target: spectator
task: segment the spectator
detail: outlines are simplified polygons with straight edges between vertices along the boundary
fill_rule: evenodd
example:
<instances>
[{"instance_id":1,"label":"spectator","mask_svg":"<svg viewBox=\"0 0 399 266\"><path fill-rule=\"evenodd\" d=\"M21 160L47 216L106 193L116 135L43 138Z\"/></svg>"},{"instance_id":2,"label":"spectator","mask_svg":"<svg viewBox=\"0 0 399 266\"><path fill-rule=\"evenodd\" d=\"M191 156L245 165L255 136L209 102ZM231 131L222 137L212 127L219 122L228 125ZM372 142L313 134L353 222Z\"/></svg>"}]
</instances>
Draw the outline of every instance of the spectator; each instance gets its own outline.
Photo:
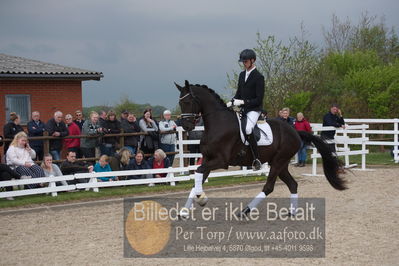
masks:
<instances>
[{"instance_id":1,"label":"spectator","mask_svg":"<svg viewBox=\"0 0 399 266\"><path fill-rule=\"evenodd\" d=\"M332 126L338 128L343 127L341 128L345 128L345 122L342 113L337 104L332 104L330 110L327 114L324 115L323 120L323 127ZM332 130L333 131L322 131L320 136L327 140L334 140L335 135L336 131ZM329 143L330 148L332 152L336 153L335 143Z\"/></svg>"},{"instance_id":2,"label":"spectator","mask_svg":"<svg viewBox=\"0 0 399 266\"><path fill-rule=\"evenodd\" d=\"M107 112L106 112L103 110L101 110L99 114L99 119L100 127L104 128L105 126L106 121L107 117Z\"/></svg>"},{"instance_id":3,"label":"spectator","mask_svg":"<svg viewBox=\"0 0 399 266\"><path fill-rule=\"evenodd\" d=\"M0 181L7 181L13 179L27 179L31 177L26 176L22 176L18 173L9 167L8 165L0 163ZM12 186L8 186L4 188L7 191L12 191L13 187ZM5 199L10 200L14 200L14 198L12 197L8 197Z\"/></svg>"},{"instance_id":4,"label":"spectator","mask_svg":"<svg viewBox=\"0 0 399 266\"><path fill-rule=\"evenodd\" d=\"M24 130L23 129L20 125L20 116L15 113L16 112L11 112L9 121L3 128L4 138L9 139L14 139L15 135L20 132ZM4 153L5 155L7 151L9 146L10 146L10 142L6 142L4 146Z\"/></svg>"},{"instance_id":5,"label":"spectator","mask_svg":"<svg viewBox=\"0 0 399 266\"><path fill-rule=\"evenodd\" d=\"M64 144L68 151L73 151L77 154L77 158L81 158L80 145L80 139L78 138L66 138L68 139L64 139ZM65 122L68 130L69 136L78 136L82 133L81 132L78 125L72 120L73 118L71 114L67 114L65 117Z\"/></svg>"},{"instance_id":6,"label":"spectator","mask_svg":"<svg viewBox=\"0 0 399 266\"><path fill-rule=\"evenodd\" d=\"M62 162L60 169L64 175L72 175L78 173L86 173L90 172L90 174L93 170L93 165L89 166L81 162L76 161L76 153L72 151L71 151L67 153L67 155L66 160ZM82 183L86 183L90 179L75 179L67 182L71 184L76 184L77 182Z\"/></svg>"},{"instance_id":7,"label":"spectator","mask_svg":"<svg viewBox=\"0 0 399 266\"><path fill-rule=\"evenodd\" d=\"M290 114L290 109L288 107L281 109L281 114L279 118L281 120L288 123L289 125L294 126L294 122L295 120L294 118L289 116Z\"/></svg>"},{"instance_id":8,"label":"spectator","mask_svg":"<svg viewBox=\"0 0 399 266\"><path fill-rule=\"evenodd\" d=\"M167 168L171 167L171 163L169 159L166 155L164 151L161 149L159 149L155 151L153 157L152 157L148 160L148 164L152 169ZM164 174L155 174L155 178L157 178L166 177L166 173L162 173Z\"/></svg>"},{"instance_id":9,"label":"spectator","mask_svg":"<svg viewBox=\"0 0 399 266\"><path fill-rule=\"evenodd\" d=\"M118 153L117 153L112 157L110 157L110 163L109 161L112 170L114 171L125 170L129 163L131 159L132 154L133 155L130 150L124 147L125 148L120 149Z\"/></svg>"},{"instance_id":10,"label":"spectator","mask_svg":"<svg viewBox=\"0 0 399 266\"><path fill-rule=\"evenodd\" d=\"M75 110L75 120L72 122L76 122L75 123L79 128L81 132L82 130L82 128L85 121L83 116L83 112L82 114L81 110L77 110L76 112Z\"/></svg>"},{"instance_id":11,"label":"spectator","mask_svg":"<svg viewBox=\"0 0 399 266\"><path fill-rule=\"evenodd\" d=\"M121 133L121 123L116 119L116 115L114 111L109 111L107 115L107 120L105 121L104 132L107 134L117 134ZM99 148L101 148L101 155L105 154L109 156L113 156L115 152L116 148L116 146L118 143L118 137L104 137L103 140L103 145Z\"/></svg>"},{"instance_id":12,"label":"spectator","mask_svg":"<svg viewBox=\"0 0 399 266\"><path fill-rule=\"evenodd\" d=\"M30 176L33 178L44 177L45 175L42 168L34 163L33 160L36 156L35 151L30 147L28 141L26 132L18 132L15 136L9 147L9 148L6 154L6 158L7 164L13 167L18 174L25 176ZM30 188L35 188L39 186L38 184L32 184L27 186Z\"/></svg>"},{"instance_id":13,"label":"spectator","mask_svg":"<svg viewBox=\"0 0 399 266\"><path fill-rule=\"evenodd\" d=\"M90 114L90 119L87 119L83 125L82 130L82 135L93 136L97 136L103 133L103 130L99 122L99 116L97 112L93 111ZM99 142L98 138L81 138L80 141L80 146L82 154L85 158L91 158L95 157L95 150L96 146Z\"/></svg>"},{"instance_id":14,"label":"spectator","mask_svg":"<svg viewBox=\"0 0 399 266\"><path fill-rule=\"evenodd\" d=\"M136 154L134 159L131 159L127 167L126 166L126 170L136 170L151 169L147 162L144 158L144 154L142 151L138 151ZM128 176L127 179L139 179L152 178L152 175L150 174L146 174L142 175L138 175Z\"/></svg>"},{"instance_id":15,"label":"spectator","mask_svg":"<svg viewBox=\"0 0 399 266\"><path fill-rule=\"evenodd\" d=\"M102 155L99 160L100 161L96 163L94 167L94 172L98 173L101 172L112 172L112 170L109 164L109 157L106 155ZM112 177L99 177L98 180L101 181L114 181L118 179L114 176Z\"/></svg>"},{"instance_id":16,"label":"spectator","mask_svg":"<svg viewBox=\"0 0 399 266\"><path fill-rule=\"evenodd\" d=\"M199 140L201 139L203 135L203 131L193 130L188 132L188 139L191 140ZM190 153L201 153L199 144L189 144L188 147ZM195 120L195 126L203 126L203 120L201 116ZM194 165L195 163L195 158L190 158L189 161L190 165Z\"/></svg>"},{"instance_id":17,"label":"spectator","mask_svg":"<svg viewBox=\"0 0 399 266\"><path fill-rule=\"evenodd\" d=\"M32 115L32 120L27 124L28 130L28 136L31 137L38 137L43 136L43 132L45 131L45 125L40 119L40 113L37 111L33 111L31 117ZM36 159L38 160L42 160L43 158L43 140L30 140L30 142L31 148L35 150L36 154Z\"/></svg>"},{"instance_id":18,"label":"spectator","mask_svg":"<svg viewBox=\"0 0 399 266\"><path fill-rule=\"evenodd\" d=\"M120 120L120 122L124 122L122 121L127 120L129 113L129 111L125 110L121 113Z\"/></svg>"},{"instance_id":19,"label":"spectator","mask_svg":"<svg viewBox=\"0 0 399 266\"><path fill-rule=\"evenodd\" d=\"M43 161L41 165L42 168L46 177L50 177L61 176L63 175L60 169L57 165L53 163L52 155L51 154L48 154L44 155ZM64 180L59 182L65 186L69 184Z\"/></svg>"},{"instance_id":20,"label":"spectator","mask_svg":"<svg viewBox=\"0 0 399 266\"><path fill-rule=\"evenodd\" d=\"M303 131L310 132L312 131L311 128L310 124L304 117L303 113L299 112L298 114L297 112L297 118L295 122L294 126L297 131ZM300 150L298 152L298 163L296 166L300 167L304 167L306 163L307 152L306 149L306 143L302 141Z\"/></svg>"},{"instance_id":21,"label":"spectator","mask_svg":"<svg viewBox=\"0 0 399 266\"><path fill-rule=\"evenodd\" d=\"M153 153L157 148L158 150L159 144L158 127L156 123L151 117L151 113L149 110L145 110L143 118L142 118L139 123L140 129L144 132L148 133L148 135L141 136L141 149L146 153Z\"/></svg>"},{"instance_id":22,"label":"spectator","mask_svg":"<svg viewBox=\"0 0 399 266\"><path fill-rule=\"evenodd\" d=\"M175 122L171 119L171 111L167 110L165 110L163 114L164 119L159 123L159 129L164 132L167 131L174 131L169 134L161 134L160 137L160 148L165 152L175 152L176 138L176 133L175 131L177 126ZM173 154L169 154L171 155L167 155L171 164L173 164L174 159L175 155Z\"/></svg>"},{"instance_id":23,"label":"spectator","mask_svg":"<svg viewBox=\"0 0 399 266\"><path fill-rule=\"evenodd\" d=\"M68 130L65 123L62 121L63 117L63 113L59 111L58 111L54 113L54 117L47 122L46 127L46 131L48 132L49 136L58 137L64 137L69 135ZM61 158L60 153L61 155L62 146L63 142L62 139L52 139L49 144L50 146L50 153L53 157L54 160L60 160Z\"/></svg>"},{"instance_id":24,"label":"spectator","mask_svg":"<svg viewBox=\"0 0 399 266\"><path fill-rule=\"evenodd\" d=\"M136 133L140 132L140 128L138 124L137 120L134 114L133 113L129 113L126 120L122 120L121 122L121 126L123 130L124 133ZM133 155L135 153L138 147L138 141L139 143L140 136L127 136L125 137L124 138L124 142L125 148L129 149Z\"/></svg>"}]
</instances>

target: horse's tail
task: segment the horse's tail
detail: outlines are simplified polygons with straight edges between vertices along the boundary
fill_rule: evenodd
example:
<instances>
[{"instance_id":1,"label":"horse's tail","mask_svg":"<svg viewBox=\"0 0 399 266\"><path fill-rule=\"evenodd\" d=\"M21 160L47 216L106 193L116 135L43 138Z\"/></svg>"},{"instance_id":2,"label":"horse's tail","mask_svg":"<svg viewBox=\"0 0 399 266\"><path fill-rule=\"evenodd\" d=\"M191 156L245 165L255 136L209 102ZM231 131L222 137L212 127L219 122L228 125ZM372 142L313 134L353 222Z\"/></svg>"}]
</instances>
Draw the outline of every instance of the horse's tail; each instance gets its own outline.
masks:
<instances>
[{"instance_id":1,"label":"horse's tail","mask_svg":"<svg viewBox=\"0 0 399 266\"><path fill-rule=\"evenodd\" d=\"M328 181L335 189L340 190L344 190L348 188L345 185L345 180L339 176L340 165L341 165L339 161L336 156L333 156L329 146L323 139L310 133L303 131L298 131L299 136L301 137L302 141L309 143L313 143L316 147L322 157L324 173Z\"/></svg>"}]
</instances>

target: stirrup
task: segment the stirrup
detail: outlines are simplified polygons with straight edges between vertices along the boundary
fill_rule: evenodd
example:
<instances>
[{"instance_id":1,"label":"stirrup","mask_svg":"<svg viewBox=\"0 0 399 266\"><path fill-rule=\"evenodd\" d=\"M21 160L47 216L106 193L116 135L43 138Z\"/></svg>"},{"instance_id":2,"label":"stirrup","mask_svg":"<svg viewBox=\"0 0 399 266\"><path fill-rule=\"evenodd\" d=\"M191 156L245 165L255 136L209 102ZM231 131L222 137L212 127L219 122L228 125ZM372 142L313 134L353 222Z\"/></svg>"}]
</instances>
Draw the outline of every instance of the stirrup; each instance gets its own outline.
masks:
<instances>
[{"instance_id":1,"label":"stirrup","mask_svg":"<svg viewBox=\"0 0 399 266\"><path fill-rule=\"evenodd\" d=\"M252 168L256 171L260 170L262 165L259 159L256 158L253 162L252 164Z\"/></svg>"}]
</instances>

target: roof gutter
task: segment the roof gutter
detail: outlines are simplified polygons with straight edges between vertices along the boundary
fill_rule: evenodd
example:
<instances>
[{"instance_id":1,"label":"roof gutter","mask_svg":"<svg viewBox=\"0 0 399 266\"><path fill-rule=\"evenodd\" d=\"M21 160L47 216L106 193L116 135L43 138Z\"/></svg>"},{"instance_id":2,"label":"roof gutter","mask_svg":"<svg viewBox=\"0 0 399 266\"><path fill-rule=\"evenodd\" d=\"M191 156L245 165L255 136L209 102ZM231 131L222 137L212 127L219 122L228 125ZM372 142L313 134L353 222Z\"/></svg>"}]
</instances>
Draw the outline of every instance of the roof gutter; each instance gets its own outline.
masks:
<instances>
[{"instance_id":1,"label":"roof gutter","mask_svg":"<svg viewBox=\"0 0 399 266\"><path fill-rule=\"evenodd\" d=\"M90 80L99 80L105 76L101 73L97 74L5 74L1 74L0 72L0 79L59 79Z\"/></svg>"}]
</instances>

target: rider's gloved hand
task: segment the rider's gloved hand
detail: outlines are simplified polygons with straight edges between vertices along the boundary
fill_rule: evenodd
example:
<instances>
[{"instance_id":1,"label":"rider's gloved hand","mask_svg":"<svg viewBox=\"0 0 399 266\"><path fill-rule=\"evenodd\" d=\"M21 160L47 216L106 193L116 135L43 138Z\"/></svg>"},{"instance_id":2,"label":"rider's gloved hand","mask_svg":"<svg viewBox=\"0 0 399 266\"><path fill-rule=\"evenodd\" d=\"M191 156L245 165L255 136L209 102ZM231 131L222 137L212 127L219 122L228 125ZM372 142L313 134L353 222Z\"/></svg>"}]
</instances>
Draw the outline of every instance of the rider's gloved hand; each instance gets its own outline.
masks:
<instances>
[{"instance_id":1,"label":"rider's gloved hand","mask_svg":"<svg viewBox=\"0 0 399 266\"><path fill-rule=\"evenodd\" d=\"M230 101L226 103L226 107L229 108L232 106L232 101Z\"/></svg>"},{"instance_id":2,"label":"rider's gloved hand","mask_svg":"<svg viewBox=\"0 0 399 266\"><path fill-rule=\"evenodd\" d=\"M235 99L233 103L234 106L239 106L244 105L244 100Z\"/></svg>"}]
</instances>

